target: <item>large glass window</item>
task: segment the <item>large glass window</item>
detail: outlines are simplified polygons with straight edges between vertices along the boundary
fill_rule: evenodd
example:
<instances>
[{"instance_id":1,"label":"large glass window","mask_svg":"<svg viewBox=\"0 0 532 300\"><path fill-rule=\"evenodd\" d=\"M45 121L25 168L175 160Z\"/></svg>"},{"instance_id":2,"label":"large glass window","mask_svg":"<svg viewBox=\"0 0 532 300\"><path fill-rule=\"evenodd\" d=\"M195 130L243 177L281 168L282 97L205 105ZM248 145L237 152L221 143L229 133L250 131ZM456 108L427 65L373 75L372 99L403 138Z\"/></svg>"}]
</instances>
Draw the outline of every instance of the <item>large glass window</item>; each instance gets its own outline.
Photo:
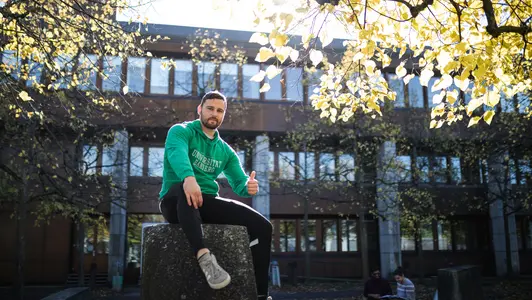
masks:
<instances>
[{"instance_id":1,"label":"large glass window","mask_svg":"<svg viewBox=\"0 0 532 300\"><path fill-rule=\"evenodd\" d=\"M417 157L416 158L416 162L417 174L419 182L426 183L430 181L429 176L429 169L430 171L429 164L429 158L425 156L419 156Z\"/></svg>"},{"instance_id":2,"label":"large glass window","mask_svg":"<svg viewBox=\"0 0 532 300\"><path fill-rule=\"evenodd\" d=\"M307 73L307 81L309 102L311 101L310 98L313 94L317 94L319 93L320 83L320 79L323 74L323 72L321 69L317 69L316 72L312 73Z\"/></svg>"},{"instance_id":3,"label":"large glass window","mask_svg":"<svg viewBox=\"0 0 532 300\"><path fill-rule=\"evenodd\" d=\"M260 97L259 88L260 90L260 83L251 81L250 80L253 76L259 73L260 69L260 65L247 64L242 66L243 78L243 98L250 99L259 99Z\"/></svg>"},{"instance_id":4,"label":"large glass window","mask_svg":"<svg viewBox=\"0 0 532 300\"><path fill-rule=\"evenodd\" d=\"M339 180L342 181L355 181L355 159L353 155L349 154L343 154L339 156L339 164L338 168L339 174Z\"/></svg>"},{"instance_id":5,"label":"large glass window","mask_svg":"<svg viewBox=\"0 0 532 300\"><path fill-rule=\"evenodd\" d=\"M451 177L453 182L458 183L462 181L461 166L459 157L451 157Z\"/></svg>"},{"instance_id":6,"label":"large glass window","mask_svg":"<svg viewBox=\"0 0 532 300\"><path fill-rule=\"evenodd\" d=\"M296 252L296 220L280 220L280 249L281 252Z\"/></svg>"},{"instance_id":7,"label":"large glass window","mask_svg":"<svg viewBox=\"0 0 532 300\"><path fill-rule=\"evenodd\" d=\"M445 250L452 250L451 226L451 223L448 221L439 221L437 224L438 244L438 248L440 251Z\"/></svg>"},{"instance_id":8,"label":"large glass window","mask_svg":"<svg viewBox=\"0 0 532 300\"><path fill-rule=\"evenodd\" d=\"M315 176L315 157L314 153L310 152L299 152L299 163L300 169L299 174L301 179L313 179Z\"/></svg>"},{"instance_id":9,"label":"large glass window","mask_svg":"<svg viewBox=\"0 0 532 300\"><path fill-rule=\"evenodd\" d=\"M121 83L121 58L116 56L105 56L103 60L103 70L102 89L105 91L111 91L116 92L120 91Z\"/></svg>"},{"instance_id":10,"label":"large glass window","mask_svg":"<svg viewBox=\"0 0 532 300\"><path fill-rule=\"evenodd\" d=\"M467 250L468 248L468 226L468 222L464 221L465 220L454 221L454 243L457 251L458 250Z\"/></svg>"},{"instance_id":11,"label":"large glass window","mask_svg":"<svg viewBox=\"0 0 532 300\"><path fill-rule=\"evenodd\" d=\"M157 58L151 59L151 68L150 89L150 93L155 94L168 94L169 88L168 89L169 83L169 65L167 60Z\"/></svg>"},{"instance_id":12,"label":"large glass window","mask_svg":"<svg viewBox=\"0 0 532 300\"><path fill-rule=\"evenodd\" d=\"M411 79L407 85L408 89L408 99L410 107L414 107L423 108L424 106L423 88L421 84L418 76L416 76Z\"/></svg>"},{"instance_id":13,"label":"large glass window","mask_svg":"<svg viewBox=\"0 0 532 300\"><path fill-rule=\"evenodd\" d=\"M323 180L335 181L336 178L335 173L335 158L334 154L330 153L321 153L320 156L319 161L320 165L319 169L320 179Z\"/></svg>"},{"instance_id":14,"label":"large glass window","mask_svg":"<svg viewBox=\"0 0 532 300\"><path fill-rule=\"evenodd\" d=\"M529 112L531 103L529 98L528 95L521 93L517 93L517 101L518 111L521 113Z\"/></svg>"},{"instance_id":15,"label":"large glass window","mask_svg":"<svg viewBox=\"0 0 532 300\"><path fill-rule=\"evenodd\" d=\"M342 244L342 251L346 252L353 251L358 251L358 245L357 234L356 221L354 220L341 220Z\"/></svg>"},{"instance_id":16,"label":"large glass window","mask_svg":"<svg viewBox=\"0 0 532 300\"><path fill-rule=\"evenodd\" d=\"M141 250L142 240L142 223L165 223L164 217L160 214L127 214L127 239L126 260L128 264L133 264L136 268L140 267Z\"/></svg>"},{"instance_id":17,"label":"large glass window","mask_svg":"<svg viewBox=\"0 0 532 300\"><path fill-rule=\"evenodd\" d=\"M286 75L286 94L285 99L293 101L299 101L303 99L303 95L302 72L302 68L289 68L285 69Z\"/></svg>"},{"instance_id":18,"label":"large glass window","mask_svg":"<svg viewBox=\"0 0 532 300\"><path fill-rule=\"evenodd\" d=\"M281 85L282 73L274 77L275 78L269 79L266 75L264 81L270 85L270 89L265 93L265 99L268 100L281 100L282 98L282 87Z\"/></svg>"},{"instance_id":19,"label":"large glass window","mask_svg":"<svg viewBox=\"0 0 532 300\"><path fill-rule=\"evenodd\" d=\"M414 229L410 226L406 227L407 226L401 226L401 250L404 251L414 251L416 250L415 243Z\"/></svg>"},{"instance_id":20,"label":"large glass window","mask_svg":"<svg viewBox=\"0 0 532 300\"><path fill-rule=\"evenodd\" d=\"M79 78L79 84L78 88L82 90L88 90L96 89L96 84L97 72L99 68L98 65L98 57L92 54L86 55L81 54L80 59L80 65L78 70Z\"/></svg>"},{"instance_id":21,"label":"large glass window","mask_svg":"<svg viewBox=\"0 0 532 300\"><path fill-rule=\"evenodd\" d=\"M144 156L144 147L131 147L130 150L130 165L129 176L143 176Z\"/></svg>"},{"instance_id":22,"label":"large glass window","mask_svg":"<svg viewBox=\"0 0 532 300\"><path fill-rule=\"evenodd\" d=\"M11 50L5 50L2 55L2 60L3 64L7 67L6 73L10 73L11 75L14 79L18 79L20 75L21 64L21 60L17 55L15 51Z\"/></svg>"},{"instance_id":23,"label":"large glass window","mask_svg":"<svg viewBox=\"0 0 532 300\"><path fill-rule=\"evenodd\" d=\"M115 153L112 148L108 146L104 146L103 148L102 155L102 175L111 175L113 171L113 170L117 163L116 158L117 160Z\"/></svg>"},{"instance_id":24,"label":"large glass window","mask_svg":"<svg viewBox=\"0 0 532 300\"><path fill-rule=\"evenodd\" d=\"M411 182L412 178L411 173L411 157L409 156L399 156L398 155L396 165L397 163L397 172L399 175L399 182Z\"/></svg>"},{"instance_id":25,"label":"large glass window","mask_svg":"<svg viewBox=\"0 0 532 300\"><path fill-rule=\"evenodd\" d=\"M148 153L148 176L153 177L162 177L163 170L164 156L164 148L162 147L150 147Z\"/></svg>"},{"instance_id":26,"label":"large glass window","mask_svg":"<svg viewBox=\"0 0 532 300\"><path fill-rule=\"evenodd\" d=\"M430 80L429 79L427 91L428 89L428 106L430 107L434 107L440 103L434 103L433 99L436 95L440 94L442 90L432 91L432 89L436 82L440 80L440 77L432 77Z\"/></svg>"},{"instance_id":27,"label":"large glass window","mask_svg":"<svg viewBox=\"0 0 532 300\"><path fill-rule=\"evenodd\" d=\"M447 158L442 156L443 157L434 157L433 172L434 181L438 183L446 183L447 181Z\"/></svg>"},{"instance_id":28,"label":"large glass window","mask_svg":"<svg viewBox=\"0 0 532 300\"><path fill-rule=\"evenodd\" d=\"M327 252L331 252L338 251L338 245L337 224L337 220L323 220L322 223L322 231L323 235L322 240L322 249Z\"/></svg>"},{"instance_id":29,"label":"large glass window","mask_svg":"<svg viewBox=\"0 0 532 300\"><path fill-rule=\"evenodd\" d=\"M207 92L216 89L215 74L215 64L210 62L200 62L197 66L198 72L197 91L200 96Z\"/></svg>"},{"instance_id":30,"label":"large glass window","mask_svg":"<svg viewBox=\"0 0 532 300\"><path fill-rule=\"evenodd\" d=\"M279 178L282 179L292 180L295 179L295 154L292 152L280 152L279 155Z\"/></svg>"},{"instance_id":31,"label":"large glass window","mask_svg":"<svg viewBox=\"0 0 532 300\"><path fill-rule=\"evenodd\" d=\"M127 79L127 83L129 92L140 93L144 93L145 82L146 64L146 59L141 57L128 57Z\"/></svg>"},{"instance_id":32,"label":"large glass window","mask_svg":"<svg viewBox=\"0 0 532 300\"><path fill-rule=\"evenodd\" d=\"M432 226L431 224L425 224L427 225L421 227L420 230L421 240L421 244L422 250L434 250L434 240Z\"/></svg>"},{"instance_id":33,"label":"large glass window","mask_svg":"<svg viewBox=\"0 0 532 300\"><path fill-rule=\"evenodd\" d=\"M405 105L405 88L403 80L393 73L386 73L389 89L390 89L396 93L396 98L394 102L393 102L395 107L404 107Z\"/></svg>"},{"instance_id":34,"label":"large glass window","mask_svg":"<svg viewBox=\"0 0 532 300\"><path fill-rule=\"evenodd\" d=\"M316 220L308 220L308 230L309 246L308 251L315 251L317 250L316 241ZM306 242L305 244L304 227L304 220L300 220L300 230L301 234L300 241L300 246L302 252L307 251Z\"/></svg>"},{"instance_id":35,"label":"large glass window","mask_svg":"<svg viewBox=\"0 0 532 300\"><path fill-rule=\"evenodd\" d=\"M192 91L192 69L193 71L192 61L188 60L175 60L174 87L174 95L191 95Z\"/></svg>"},{"instance_id":36,"label":"large glass window","mask_svg":"<svg viewBox=\"0 0 532 300\"><path fill-rule=\"evenodd\" d=\"M97 170L98 158L98 150L97 146L89 145L84 145L83 150L82 159L84 167L84 174L91 175L95 174Z\"/></svg>"},{"instance_id":37,"label":"large glass window","mask_svg":"<svg viewBox=\"0 0 532 300\"><path fill-rule=\"evenodd\" d=\"M238 64L231 64L225 63L220 65L220 91L228 98L236 98L238 95Z\"/></svg>"}]
</instances>

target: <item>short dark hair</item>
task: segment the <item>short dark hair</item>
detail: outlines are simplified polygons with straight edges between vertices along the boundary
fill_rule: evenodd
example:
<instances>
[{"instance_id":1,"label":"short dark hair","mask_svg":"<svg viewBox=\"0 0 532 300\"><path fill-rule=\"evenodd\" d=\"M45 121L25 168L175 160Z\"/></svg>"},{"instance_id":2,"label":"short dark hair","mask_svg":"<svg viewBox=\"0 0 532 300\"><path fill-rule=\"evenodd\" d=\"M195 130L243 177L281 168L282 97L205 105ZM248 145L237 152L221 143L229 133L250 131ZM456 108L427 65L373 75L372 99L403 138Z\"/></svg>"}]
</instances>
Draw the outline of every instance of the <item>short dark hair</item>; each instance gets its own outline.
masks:
<instances>
[{"instance_id":1,"label":"short dark hair","mask_svg":"<svg viewBox=\"0 0 532 300\"><path fill-rule=\"evenodd\" d=\"M207 100L216 99L223 100L227 105L227 100L225 96L220 92L215 90L216 91L211 91L206 93L202 98L201 101L200 106L203 107L204 103Z\"/></svg>"},{"instance_id":2,"label":"short dark hair","mask_svg":"<svg viewBox=\"0 0 532 300\"><path fill-rule=\"evenodd\" d=\"M402 267L400 265L394 272L394 276L404 276L404 272Z\"/></svg>"}]
</instances>

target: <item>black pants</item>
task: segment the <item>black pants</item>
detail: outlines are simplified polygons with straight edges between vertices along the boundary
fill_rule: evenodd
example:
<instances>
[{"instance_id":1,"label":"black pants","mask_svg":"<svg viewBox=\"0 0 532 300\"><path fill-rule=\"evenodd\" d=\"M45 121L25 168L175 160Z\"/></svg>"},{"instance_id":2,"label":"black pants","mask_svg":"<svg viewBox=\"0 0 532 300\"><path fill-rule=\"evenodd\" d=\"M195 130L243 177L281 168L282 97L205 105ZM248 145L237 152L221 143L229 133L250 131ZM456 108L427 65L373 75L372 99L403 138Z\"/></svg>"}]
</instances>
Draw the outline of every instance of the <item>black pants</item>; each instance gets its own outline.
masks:
<instances>
[{"instance_id":1,"label":"black pants","mask_svg":"<svg viewBox=\"0 0 532 300\"><path fill-rule=\"evenodd\" d=\"M201 226L202 223L246 226L253 246L251 246L258 295L268 295L268 278L270 259L272 232L272 224L262 215L247 205L237 201L203 194L203 205L197 209L188 205L182 183L173 185L166 195L164 196L160 205L161 212L168 223L176 224L180 224L186 236L194 251L194 258L199 249L206 248L204 244Z\"/></svg>"}]
</instances>

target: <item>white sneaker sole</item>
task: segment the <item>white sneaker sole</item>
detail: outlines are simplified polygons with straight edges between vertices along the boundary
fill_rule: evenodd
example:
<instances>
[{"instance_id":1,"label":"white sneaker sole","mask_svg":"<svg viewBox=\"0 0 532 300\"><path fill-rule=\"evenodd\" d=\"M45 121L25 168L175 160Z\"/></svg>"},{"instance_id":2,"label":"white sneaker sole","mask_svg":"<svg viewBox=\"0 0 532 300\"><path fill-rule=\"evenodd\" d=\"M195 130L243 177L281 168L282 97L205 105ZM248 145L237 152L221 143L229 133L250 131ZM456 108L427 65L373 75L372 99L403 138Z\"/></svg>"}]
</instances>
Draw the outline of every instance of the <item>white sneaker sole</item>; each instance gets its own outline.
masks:
<instances>
[{"instance_id":1,"label":"white sneaker sole","mask_svg":"<svg viewBox=\"0 0 532 300\"><path fill-rule=\"evenodd\" d=\"M209 283L209 286L213 289L221 289L225 287L231 282L231 278L229 274L228 277L222 282L217 284L213 284Z\"/></svg>"}]
</instances>

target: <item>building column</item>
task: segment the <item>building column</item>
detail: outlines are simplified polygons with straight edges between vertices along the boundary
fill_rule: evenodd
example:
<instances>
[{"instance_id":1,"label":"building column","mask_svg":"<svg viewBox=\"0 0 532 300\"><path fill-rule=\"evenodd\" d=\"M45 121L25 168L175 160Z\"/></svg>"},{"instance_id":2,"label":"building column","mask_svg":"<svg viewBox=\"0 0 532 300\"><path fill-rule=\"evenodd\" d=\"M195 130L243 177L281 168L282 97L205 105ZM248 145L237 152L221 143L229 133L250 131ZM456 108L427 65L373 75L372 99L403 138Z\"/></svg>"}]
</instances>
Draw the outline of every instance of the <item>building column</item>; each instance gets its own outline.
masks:
<instances>
[{"instance_id":1,"label":"building column","mask_svg":"<svg viewBox=\"0 0 532 300\"><path fill-rule=\"evenodd\" d=\"M379 212L379 236L381 272L384 278L389 278L396 268L401 265L402 261L401 256L399 209L396 199L398 194L398 173L388 166L396 160L396 147L395 142L387 141L380 146L377 161L377 175L376 192L377 208Z\"/></svg>"},{"instance_id":2,"label":"building column","mask_svg":"<svg viewBox=\"0 0 532 300\"><path fill-rule=\"evenodd\" d=\"M488 162L489 171L488 176L488 198L490 205L489 210L491 221L492 237L496 271L497 276L503 276L508 273L507 266L507 257L506 236L504 220L504 199L508 197L511 187L510 176L505 176L506 171L505 164L505 159L504 155L498 155L490 158ZM518 274L520 265L519 262L518 241L516 231L516 227L515 214L511 213L508 217L508 231L510 239L511 262L513 274Z\"/></svg>"},{"instance_id":3,"label":"building column","mask_svg":"<svg viewBox=\"0 0 532 300\"><path fill-rule=\"evenodd\" d=\"M259 182L259 192L252 198L252 207L270 220L270 194L269 171L269 139L267 135L256 136L253 154L253 168L256 172L256 178Z\"/></svg>"},{"instance_id":4,"label":"building column","mask_svg":"<svg viewBox=\"0 0 532 300\"><path fill-rule=\"evenodd\" d=\"M126 129L115 132L114 139L115 139L110 152L114 161L112 169L112 181L115 186L111 188L110 223L110 236L109 245L108 268L108 281L112 282L113 276L123 276L125 260L126 230L127 212L126 208L128 180L128 133Z\"/></svg>"}]
</instances>

